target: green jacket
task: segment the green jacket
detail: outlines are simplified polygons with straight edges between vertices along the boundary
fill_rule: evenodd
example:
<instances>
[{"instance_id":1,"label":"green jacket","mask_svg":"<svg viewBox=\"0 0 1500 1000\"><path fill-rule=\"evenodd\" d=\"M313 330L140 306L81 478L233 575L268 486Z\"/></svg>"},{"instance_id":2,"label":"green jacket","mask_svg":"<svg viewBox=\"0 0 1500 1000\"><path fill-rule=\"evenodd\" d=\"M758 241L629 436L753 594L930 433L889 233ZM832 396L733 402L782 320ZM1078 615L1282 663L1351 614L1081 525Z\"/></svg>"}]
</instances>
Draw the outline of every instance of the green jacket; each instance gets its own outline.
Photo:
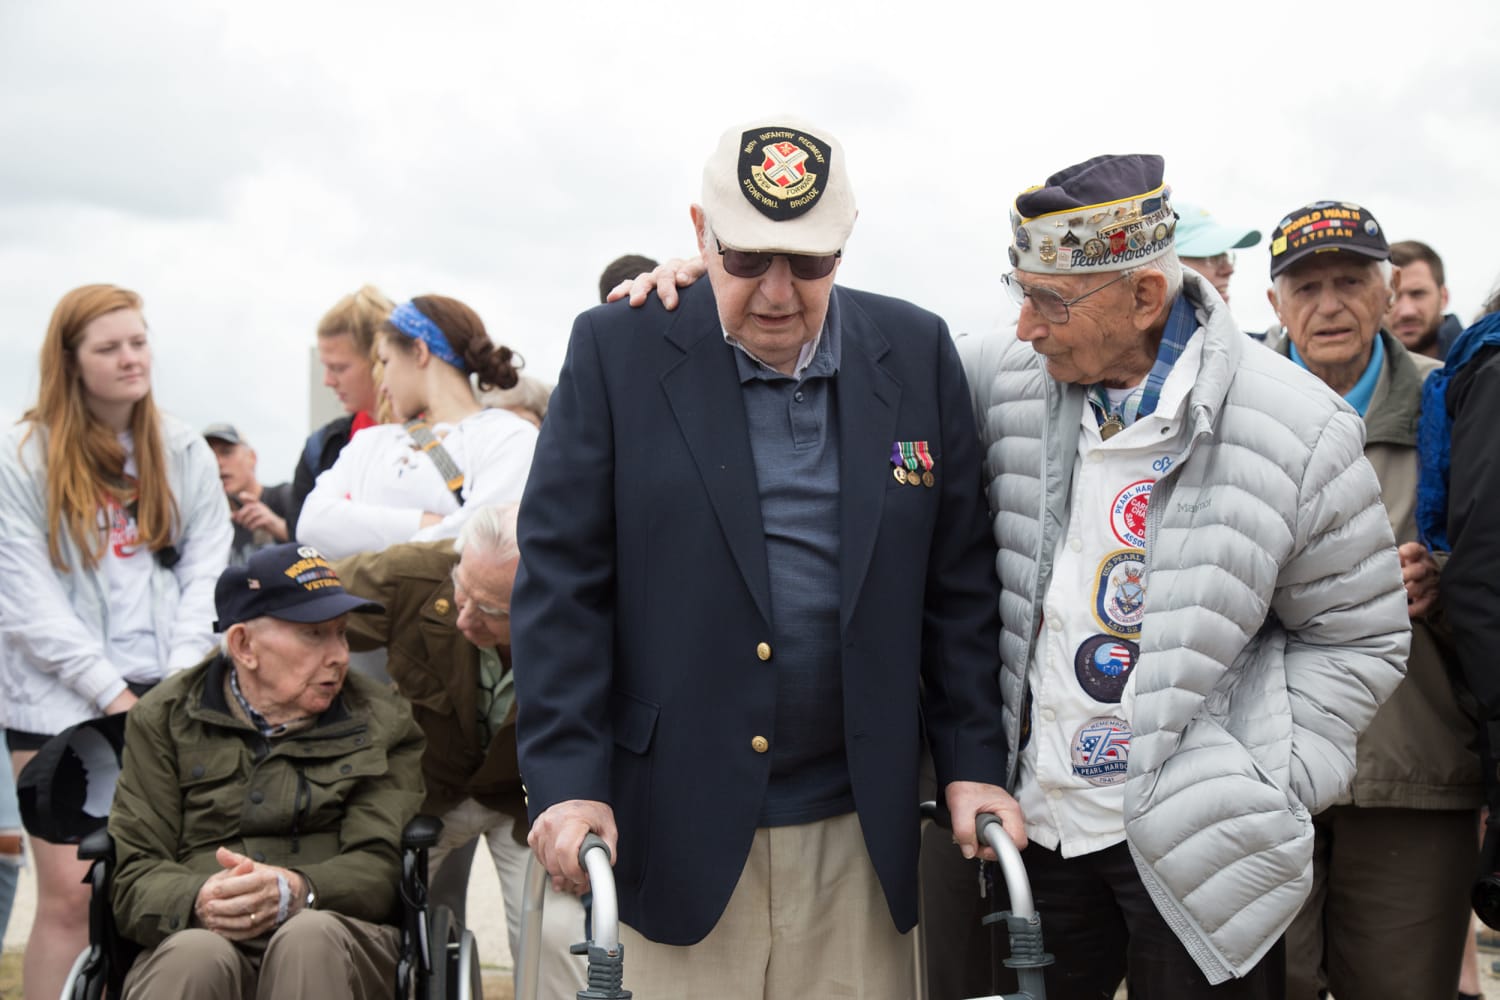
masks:
<instances>
[{"instance_id":1,"label":"green jacket","mask_svg":"<svg viewBox=\"0 0 1500 1000\"><path fill-rule=\"evenodd\" d=\"M522 843L529 826L517 758L514 707L486 751L482 749L478 729L478 649L459 632L451 573L458 560L451 540L398 544L380 552L357 555L333 563L347 592L382 603L385 612L349 616L350 648L365 650L384 648L388 651L387 669L428 738L422 765L427 788L424 812L440 816L470 796L489 808L514 816L517 841ZM508 648L498 650L505 665L511 663Z\"/></svg>"},{"instance_id":2,"label":"green jacket","mask_svg":"<svg viewBox=\"0 0 1500 1000\"><path fill-rule=\"evenodd\" d=\"M223 688L229 660L217 655L169 678L143 698L128 714L124 760L109 820L119 862L111 896L117 922L123 935L149 948L190 924L197 893L210 875L221 870L214 853L221 844L261 862L298 870L318 893L318 907L369 921L392 922L397 915L401 831L424 799L419 763L424 739L407 706L377 684L350 672L339 699L308 729L271 743L231 713Z\"/></svg>"},{"instance_id":3,"label":"green jacket","mask_svg":"<svg viewBox=\"0 0 1500 1000\"><path fill-rule=\"evenodd\" d=\"M1358 806L1424 809L1470 809L1481 805L1480 766L1475 743L1476 726L1472 715L1462 707L1461 685L1439 605L1433 615L1412 621L1412 640L1406 677L1358 740L1355 778L1348 801ZM1397 544L1418 540L1415 511L1418 472L1417 429L1423 381L1439 362L1407 351L1393 335L1381 330L1386 359L1365 417L1366 441L1364 451L1381 484L1382 498ZM1269 345L1284 355L1290 354L1286 339Z\"/></svg>"}]
</instances>

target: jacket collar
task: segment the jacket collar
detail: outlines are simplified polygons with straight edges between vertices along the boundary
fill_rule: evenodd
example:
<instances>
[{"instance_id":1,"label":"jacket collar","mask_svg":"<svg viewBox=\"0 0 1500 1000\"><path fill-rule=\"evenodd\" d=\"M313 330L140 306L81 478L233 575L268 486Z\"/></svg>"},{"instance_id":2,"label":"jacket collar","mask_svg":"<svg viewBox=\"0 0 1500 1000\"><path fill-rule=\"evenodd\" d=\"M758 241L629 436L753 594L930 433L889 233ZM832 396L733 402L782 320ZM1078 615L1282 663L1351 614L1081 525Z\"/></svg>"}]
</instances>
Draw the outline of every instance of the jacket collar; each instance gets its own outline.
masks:
<instances>
[{"instance_id":1,"label":"jacket collar","mask_svg":"<svg viewBox=\"0 0 1500 1000\"><path fill-rule=\"evenodd\" d=\"M1383 346L1385 361L1364 418L1367 445L1380 444L1416 448L1422 384L1427 375L1418 362L1393 334L1382 328L1377 334ZM1289 337L1284 336L1269 345L1285 358L1290 356L1291 342Z\"/></svg>"},{"instance_id":2,"label":"jacket collar","mask_svg":"<svg viewBox=\"0 0 1500 1000\"><path fill-rule=\"evenodd\" d=\"M684 290L677 311L662 335L679 352L669 358L660 375L661 385L701 477L734 559L764 620L771 622L770 586L757 479L734 348L725 342L710 284L703 280ZM841 595L843 621L846 625L871 559L881 516L888 466L866 460L870 454L886 455L894 438L901 391L900 380L882 364L891 348L873 320L844 289L833 287L839 317L840 355L836 391L840 439Z\"/></svg>"},{"instance_id":3,"label":"jacket collar","mask_svg":"<svg viewBox=\"0 0 1500 1000\"><path fill-rule=\"evenodd\" d=\"M228 672L231 668L228 657L221 652L212 657L204 674L198 707L204 711L228 717L237 727L254 728L243 723L236 717L228 704L224 694ZM344 695L340 693L327 710L320 715L311 729L315 730L345 723L352 718L345 703Z\"/></svg>"}]
</instances>

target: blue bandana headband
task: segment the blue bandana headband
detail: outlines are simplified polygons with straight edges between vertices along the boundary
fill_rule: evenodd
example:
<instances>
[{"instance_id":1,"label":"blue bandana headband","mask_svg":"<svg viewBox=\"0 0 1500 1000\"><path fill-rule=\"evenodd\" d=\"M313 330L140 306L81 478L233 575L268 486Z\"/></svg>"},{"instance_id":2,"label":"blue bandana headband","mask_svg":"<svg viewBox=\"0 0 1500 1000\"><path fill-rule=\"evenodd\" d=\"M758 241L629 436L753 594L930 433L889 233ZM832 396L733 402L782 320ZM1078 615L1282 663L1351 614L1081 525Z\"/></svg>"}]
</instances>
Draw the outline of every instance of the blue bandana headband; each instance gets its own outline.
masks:
<instances>
[{"instance_id":1,"label":"blue bandana headband","mask_svg":"<svg viewBox=\"0 0 1500 1000\"><path fill-rule=\"evenodd\" d=\"M397 307L390 315L388 322L404 335L425 342L433 355L467 375L470 369L453 349L442 330L409 301Z\"/></svg>"}]
</instances>

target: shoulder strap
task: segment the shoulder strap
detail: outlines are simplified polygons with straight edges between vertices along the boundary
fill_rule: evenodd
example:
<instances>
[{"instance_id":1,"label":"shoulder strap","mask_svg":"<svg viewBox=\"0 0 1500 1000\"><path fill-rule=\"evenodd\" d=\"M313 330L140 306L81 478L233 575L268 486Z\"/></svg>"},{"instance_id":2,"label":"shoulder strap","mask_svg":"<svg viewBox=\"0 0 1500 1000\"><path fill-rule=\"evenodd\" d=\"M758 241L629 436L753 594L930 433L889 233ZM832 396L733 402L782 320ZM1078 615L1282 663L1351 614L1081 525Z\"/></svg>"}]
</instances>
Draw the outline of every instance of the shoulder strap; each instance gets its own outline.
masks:
<instances>
[{"instance_id":1,"label":"shoulder strap","mask_svg":"<svg viewBox=\"0 0 1500 1000\"><path fill-rule=\"evenodd\" d=\"M430 457L458 504L463 506L462 488L464 484L464 474L439 440L435 437L426 421L419 418L405 422L404 428L421 449Z\"/></svg>"}]
</instances>

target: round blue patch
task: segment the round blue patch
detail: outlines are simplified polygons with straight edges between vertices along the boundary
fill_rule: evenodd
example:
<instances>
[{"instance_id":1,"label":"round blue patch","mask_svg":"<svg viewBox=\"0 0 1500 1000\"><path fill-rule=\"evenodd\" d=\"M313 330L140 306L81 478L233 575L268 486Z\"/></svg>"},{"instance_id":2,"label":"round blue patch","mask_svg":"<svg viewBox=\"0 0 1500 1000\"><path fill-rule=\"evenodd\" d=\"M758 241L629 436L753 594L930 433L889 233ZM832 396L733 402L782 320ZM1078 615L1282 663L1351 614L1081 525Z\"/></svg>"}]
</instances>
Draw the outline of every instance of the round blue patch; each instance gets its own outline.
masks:
<instances>
[{"instance_id":1,"label":"round blue patch","mask_svg":"<svg viewBox=\"0 0 1500 1000\"><path fill-rule=\"evenodd\" d=\"M1081 644L1075 655L1075 675L1083 691L1096 701L1107 704L1119 704L1126 683L1137 661L1139 649L1136 643L1113 636L1094 635Z\"/></svg>"}]
</instances>

